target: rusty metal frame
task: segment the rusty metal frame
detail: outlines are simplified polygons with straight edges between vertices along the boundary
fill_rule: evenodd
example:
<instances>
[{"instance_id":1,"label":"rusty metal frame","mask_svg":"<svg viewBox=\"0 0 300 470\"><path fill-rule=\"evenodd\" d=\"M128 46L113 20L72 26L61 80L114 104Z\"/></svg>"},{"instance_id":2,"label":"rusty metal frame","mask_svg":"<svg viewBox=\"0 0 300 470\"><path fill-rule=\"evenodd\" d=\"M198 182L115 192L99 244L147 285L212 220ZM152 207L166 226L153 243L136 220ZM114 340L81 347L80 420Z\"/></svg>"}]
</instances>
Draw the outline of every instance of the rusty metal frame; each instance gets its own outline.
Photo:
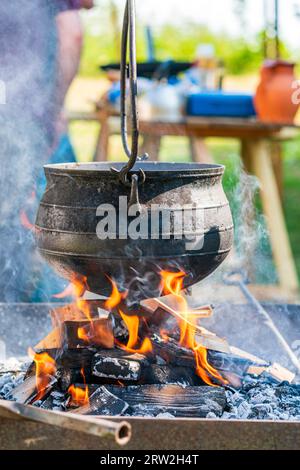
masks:
<instances>
[{"instance_id":1,"label":"rusty metal frame","mask_svg":"<svg viewBox=\"0 0 300 470\"><path fill-rule=\"evenodd\" d=\"M199 419L164 419L142 418L125 418L132 426L132 437L129 443L121 449L128 450L263 450L298 450L300 446L300 423L291 422L215 420ZM7 450L117 450L122 448L116 442L113 436L109 434L101 437L91 436L79 431L71 430L67 432L58 427L47 424L33 422L27 419L20 420L7 416L0 419L0 450ZM124 419L114 418L116 422Z\"/></svg>"}]
</instances>

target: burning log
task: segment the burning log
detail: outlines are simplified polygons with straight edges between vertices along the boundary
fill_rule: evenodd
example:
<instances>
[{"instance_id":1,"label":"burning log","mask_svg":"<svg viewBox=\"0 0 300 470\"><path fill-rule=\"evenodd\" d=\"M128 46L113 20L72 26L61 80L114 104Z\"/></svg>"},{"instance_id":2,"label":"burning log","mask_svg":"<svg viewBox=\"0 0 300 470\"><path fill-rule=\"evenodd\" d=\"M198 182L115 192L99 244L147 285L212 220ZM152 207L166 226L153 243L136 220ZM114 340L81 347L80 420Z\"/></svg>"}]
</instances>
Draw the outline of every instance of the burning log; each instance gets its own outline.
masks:
<instances>
[{"instance_id":1,"label":"burning log","mask_svg":"<svg viewBox=\"0 0 300 470\"><path fill-rule=\"evenodd\" d=\"M146 361L142 359L139 360L140 355L129 355L125 356L121 351L117 353L106 356L101 353L96 354L93 358L92 363L92 375L97 377L117 380L128 381L138 381L141 377L141 373L142 369L141 364Z\"/></svg>"},{"instance_id":2,"label":"burning log","mask_svg":"<svg viewBox=\"0 0 300 470\"><path fill-rule=\"evenodd\" d=\"M211 365L218 370L222 372L226 372L233 373L240 377L244 377L248 372L249 367L255 364L247 359L246 359L228 354L225 354L208 350L208 360Z\"/></svg>"},{"instance_id":3,"label":"burning log","mask_svg":"<svg viewBox=\"0 0 300 470\"><path fill-rule=\"evenodd\" d=\"M96 352L96 349L88 347L85 348L60 350L62 349L49 349L49 350L38 351L35 353L40 354L47 353L50 357L54 359L56 363L57 369L56 376L58 373L58 378L61 370L67 371L70 370L80 371L82 369L86 370L90 370L92 358ZM34 362L29 366L25 378L27 378L30 376L35 375L36 370L36 366Z\"/></svg>"},{"instance_id":4,"label":"burning log","mask_svg":"<svg viewBox=\"0 0 300 470\"><path fill-rule=\"evenodd\" d=\"M269 365L265 360L258 357L254 355L244 351L236 347L230 346L230 350L231 354L232 354L239 357L250 360L252 362L258 365L259 364L262 366L267 366Z\"/></svg>"},{"instance_id":5,"label":"burning log","mask_svg":"<svg viewBox=\"0 0 300 470\"><path fill-rule=\"evenodd\" d=\"M189 308L188 312L181 313L178 309L178 297L172 294L161 298L147 299L141 302L141 304L146 310L152 314L151 319L151 323L153 323L157 326L164 327L164 329L176 329L176 324L174 320L184 321L194 329L197 331L195 338L196 342L207 349L230 354L230 347L227 341L210 332L197 324L197 321L202 318L208 318L212 316L213 310L211 306L205 306L194 309L195 308ZM186 297L182 296L182 297L186 303L187 301ZM171 316L166 316L166 313L170 314Z\"/></svg>"},{"instance_id":6,"label":"burning log","mask_svg":"<svg viewBox=\"0 0 300 470\"><path fill-rule=\"evenodd\" d=\"M151 318L156 317L156 323L159 324L160 320L164 322L164 317L166 312L170 314L175 318L181 320L186 321L194 326L197 320L203 318L209 318L213 315L213 310L211 306L204 306L197 308L189 308L188 312L185 312L184 316L178 309L178 296L171 294L166 296L158 298L148 299L143 300L140 304L148 313L151 313ZM183 296L181 297L187 302L186 298ZM161 314L163 311L163 317ZM198 327L200 330L202 329Z\"/></svg>"},{"instance_id":7,"label":"burning log","mask_svg":"<svg viewBox=\"0 0 300 470\"><path fill-rule=\"evenodd\" d=\"M52 323L54 328L59 327L65 322L72 321L86 321L87 318L92 319L96 319L103 318L103 313L104 301L91 301L82 301L82 308L80 308L81 305L79 300L78 305L75 303L53 309L50 312ZM108 316L110 312L106 311ZM88 310L88 316L87 313L87 308Z\"/></svg>"},{"instance_id":8,"label":"burning log","mask_svg":"<svg viewBox=\"0 0 300 470\"><path fill-rule=\"evenodd\" d=\"M180 367L167 365L161 365L153 364L143 370L142 375L140 381L141 384L166 384L177 384L194 386L203 384L202 380L197 376L195 372L195 368Z\"/></svg>"},{"instance_id":9,"label":"burning log","mask_svg":"<svg viewBox=\"0 0 300 470\"><path fill-rule=\"evenodd\" d=\"M143 386L115 387L107 387L109 391L123 400L128 404L135 414L143 415L147 414L155 416L162 413L169 413L176 417L192 417L205 418L211 412L220 417L224 411L226 406L226 394L224 388L206 386L198 387L184 387L176 385L145 385Z\"/></svg>"},{"instance_id":10,"label":"burning log","mask_svg":"<svg viewBox=\"0 0 300 470\"><path fill-rule=\"evenodd\" d=\"M90 374L89 370L86 366L85 368L77 369L73 369L59 368L57 371L56 376L58 381L58 385L60 389L60 390L65 391L64 392L68 390L71 385L75 383L80 382L82 378L82 371L84 372L85 376L89 376Z\"/></svg>"},{"instance_id":11,"label":"burning log","mask_svg":"<svg viewBox=\"0 0 300 470\"><path fill-rule=\"evenodd\" d=\"M279 383L286 382L292 383L293 382L295 378L295 374L290 371L279 364L278 363L274 363L274 364L268 367L262 366L250 366L248 369L248 374L259 376L263 374L268 374L273 379Z\"/></svg>"},{"instance_id":12,"label":"burning log","mask_svg":"<svg viewBox=\"0 0 300 470\"><path fill-rule=\"evenodd\" d=\"M114 339L112 323L110 319L95 319L91 321L65 321L62 325L62 343L64 347L69 349L86 348L86 346L96 346L107 349L112 349L114 346Z\"/></svg>"},{"instance_id":13,"label":"burning log","mask_svg":"<svg viewBox=\"0 0 300 470\"><path fill-rule=\"evenodd\" d=\"M36 376L31 376L25 380L11 392L11 398L12 400L22 404L32 404L37 399L39 394L46 396L52 390L54 386L57 382L56 378L51 376L47 376L43 386L42 384L38 391L37 387Z\"/></svg>"},{"instance_id":14,"label":"burning log","mask_svg":"<svg viewBox=\"0 0 300 470\"><path fill-rule=\"evenodd\" d=\"M97 346L102 348L111 349L114 347L114 339L113 324L111 318L107 317L108 318L99 318L90 320L86 319L80 320L68 320L64 321L53 329L46 337L35 346L35 350L43 350L65 348L71 349L84 348L88 346ZM73 312L69 308L66 312Z\"/></svg>"},{"instance_id":15,"label":"burning log","mask_svg":"<svg viewBox=\"0 0 300 470\"><path fill-rule=\"evenodd\" d=\"M42 403L40 407L40 408L48 410L54 410L65 411L68 403L69 397L66 397L66 394L57 390L53 390Z\"/></svg>"},{"instance_id":16,"label":"burning log","mask_svg":"<svg viewBox=\"0 0 300 470\"><path fill-rule=\"evenodd\" d=\"M193 352L191 350L181 347L176 341L171 338L166 342L159 335L155 334L151 338L153 349L154 354L158 356L164 360L167 364L171 364L176 366L180 366L194 368L195 366L195 360Z\"/></svg>"},{"instance_id":17,"label":"burning log","mask_svg":"<svg viewBox=\"0 0 300 470\"><path fill-rule=\"evenodd\" d=\"M136 382L141 378L142 370L149 367L149 359L144 355L136 353L129 353L124 350L116 348L116 349L108 351L104 350L94 355L92 362L92 370L91 372L93 376L101 378L106 378L115 380L130 381Z\"/></svg>"},{"instance_id":18,"label":"burning log","mask_svg":"<svg viewBox=\"0 0 300 470\"><path fill-rule=\"evenodd\" d=\"M106 388L108 387L100 386L90 395L88 403L70 412L82 415L107 416L121 416L127 411L129 407L128 403L121 398L115 395Z\"/></svg>"},{"instance_id":19,"label":"burning log","mask_svg":"<svg viewBox=\"0 0 300 470\"><path fill-rule=\"evenodd\" d=\"M138 382L141 384L176 384L180 383L184 385L201 385L202 382L195 373L194 362L192 367L180 367L172 365L162 364L150 364L149 359L142 355L138 354L130 354L121 350L116 350L112 351L103 351L98 353L93 357L92 364L92 376L91 381L95 377L106 379L119 380L127 382Z\"/></svg>"},{"instance_id":20,"label":"burning log","mask_svg":"<svg viewBox=\"0 0 300 470\"><path fill-rule=\"evenodd\" d=\"M230 383L237 385L241 383L235 379L235 376L242 379L248 372L250 366L261 366L268 367L270 364L260 361L257 363L250 359L234 355L230 352L229 354L212 350L208 350L207 354L209 363L217 370L222 373L225 373ZM153 350L156 355L160 357L168 364L175 366L190 368L195 368L195 359L193 351L182 347L172 338L168 338L166 343L159 335L155 335L151 338L153 346Z\"/></svg>"}]
</instances>

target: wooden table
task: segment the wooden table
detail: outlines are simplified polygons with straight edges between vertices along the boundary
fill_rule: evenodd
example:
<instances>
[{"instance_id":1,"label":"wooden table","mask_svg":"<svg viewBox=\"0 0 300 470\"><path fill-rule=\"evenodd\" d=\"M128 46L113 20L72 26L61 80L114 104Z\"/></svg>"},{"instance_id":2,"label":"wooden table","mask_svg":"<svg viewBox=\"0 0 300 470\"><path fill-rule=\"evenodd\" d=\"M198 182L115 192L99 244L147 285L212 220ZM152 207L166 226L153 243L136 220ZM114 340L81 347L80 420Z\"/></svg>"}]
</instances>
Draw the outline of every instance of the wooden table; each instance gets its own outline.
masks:
<instances>
[{"instance_id":1,"label":"wooden table","mask_svg":"<svg viewBox=\"0 0 300 470\"><path fill-rule=\"evenodd\" d=\"M239 140L241 144L241 156L246 171L254 175L259 179L263 209L267 221L274 260L277 270L280 286L287 291L297 291L299 286L295 264L286 227L281 199L283 191L282 164L281 146L283 141L292 139L299 135L299 128L262 123L256 120L245 119L213 118L194 118L186 117L181 120L173 121L141 121L140 126L141 132L145 137L144 151L148 151L152 158L159 159L160 139L165 136L185 136L191 140L193 160L197 162L208 163L210 158L203 145L203 139L208 137L227 138L234 138ZM249 261L253 254L249 253Z\"/></svg>"},{"instance_id":2,"label":"wooden table","mask_svg":"<svg viewBox=\"0 0 300 470\"><path fill-rule=\"evenodd\" d=\"M276 125L263 123L253 119L205 118L198 118L184 117L176 121L140 120L140 130L144 138L143 151L148 152L152 160L158 160L162 136L184 136L191 140L192 157L195 162L208 163L211 159L202 140L209 137L220 138L234 138L239 140L241 145L241 157L246 171L254 175L259 179L263 209L267 221L274 260L278 275L280 287L286 291L293 292L297 291L299 286L295 264L286 227L282 204L283 183L282 172L282 154L281 150L282 142L293 139L299 134L299 128L291 126ZM101 161L105 160L108 153L108 145L110 133L109 126L109 113L99 110L94 117L102 123L96 154L96 160Z\"/></svg>"}]
</instances>

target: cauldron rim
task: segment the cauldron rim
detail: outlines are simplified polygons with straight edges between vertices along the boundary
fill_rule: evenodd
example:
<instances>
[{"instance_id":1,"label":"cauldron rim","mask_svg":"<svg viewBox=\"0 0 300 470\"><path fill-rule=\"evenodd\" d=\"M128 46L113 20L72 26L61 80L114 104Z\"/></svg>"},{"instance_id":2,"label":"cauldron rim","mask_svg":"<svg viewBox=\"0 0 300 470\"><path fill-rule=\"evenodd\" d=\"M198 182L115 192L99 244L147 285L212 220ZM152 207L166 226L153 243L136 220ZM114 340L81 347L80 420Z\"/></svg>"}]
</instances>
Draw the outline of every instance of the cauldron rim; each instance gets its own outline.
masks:
<instances>
[{"instance_id":1,"label":"cauldron rim","mask_svg":"<svg viewBox=\"0 0 300 470\"><path fill-rule=\"evenodd\" d=\"M218 176L223 175L225 168L223 165L218 164L182 163L154 162L138 162L131 172L135 172L142 169L148 177L160 177L164 178L169 177L200 176ZM87 163L74 163L52 164L45 165L44 167L46 175L48 174L55 175L71 174L75 176L95 176L99 175L116 177L116 173L111 171L112 167L118 170L124 167L124 162L89 162Z\"/></svg>"}]
</instances>

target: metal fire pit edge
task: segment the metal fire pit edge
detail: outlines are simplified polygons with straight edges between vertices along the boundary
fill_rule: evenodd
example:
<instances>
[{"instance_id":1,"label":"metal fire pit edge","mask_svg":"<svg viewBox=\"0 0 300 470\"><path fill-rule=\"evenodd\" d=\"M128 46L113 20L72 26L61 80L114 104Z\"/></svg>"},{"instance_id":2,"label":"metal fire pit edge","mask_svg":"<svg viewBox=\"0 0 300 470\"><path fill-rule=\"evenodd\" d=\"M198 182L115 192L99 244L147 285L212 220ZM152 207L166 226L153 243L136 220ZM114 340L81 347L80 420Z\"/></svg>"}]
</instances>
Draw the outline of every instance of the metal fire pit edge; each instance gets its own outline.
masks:
<instances>
[{"instance_id":1,"label":"metal fire pit edge","mask_svg":"<svg viewBox=\"0 0 300 470\"><path fill-rule=\"evenodd\" d=\"M122 450L258 450L298 450L300 446L300 422L272 421L250 421L195 419L183 419L127 418L125 419L132 424L132 438L129 444L122 448L115 443L113 437L99 438L73 431L63 432L58 427L33 422L26 419L22 420L6 418L0 418L0 450ZM124 420L124 418L118 417L115 421Z\"/></svg>"}]
</instances>

